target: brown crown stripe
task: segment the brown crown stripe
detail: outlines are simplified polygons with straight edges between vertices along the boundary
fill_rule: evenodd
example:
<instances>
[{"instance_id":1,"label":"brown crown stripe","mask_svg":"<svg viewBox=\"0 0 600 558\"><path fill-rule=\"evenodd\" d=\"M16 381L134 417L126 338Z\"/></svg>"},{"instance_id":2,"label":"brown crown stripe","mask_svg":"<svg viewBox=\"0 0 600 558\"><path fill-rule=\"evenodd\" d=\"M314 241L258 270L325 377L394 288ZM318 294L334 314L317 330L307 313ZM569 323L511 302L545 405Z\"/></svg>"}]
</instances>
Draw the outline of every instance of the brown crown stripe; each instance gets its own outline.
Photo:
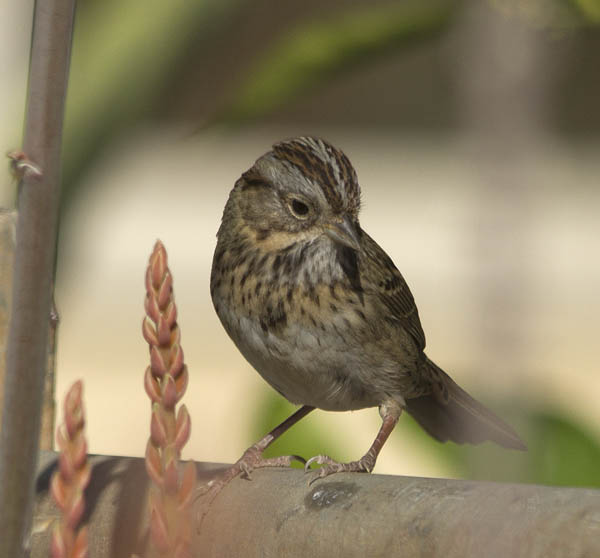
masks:
<instances>
[{"instance_id":1,"label":"brown crown stripe","mask_svg":"<svg viewBox=\"0 0 600 558\"><path fill-rule=\"evenodd\" d=\"M253 167L252 168L243 173L241 177L243 179L242 188L250 187L255 186L270 186L269 182Z\"/></svg>"},{"instance_id":2,"label":"brown crown stripe","mask_svg":"<svg viewBox=\"0 0 600 558\"><path fill-rule=\"evenodd\" d=\"M298 138L276 144L273 148L274 153L280 160L290 163L297 168L314 183L320 187L327 201L334 212L340 212L346 209L358 209L360 194L355 172L347 157L342 152L323 140L312 138ZM323 146L322 156L318 155L310 141ZM339 170L339 185L335 175L334 164ZM348 201L348 208L344 203L344 197L340 188L342 188Z\"/></svg>"}]
</instances>

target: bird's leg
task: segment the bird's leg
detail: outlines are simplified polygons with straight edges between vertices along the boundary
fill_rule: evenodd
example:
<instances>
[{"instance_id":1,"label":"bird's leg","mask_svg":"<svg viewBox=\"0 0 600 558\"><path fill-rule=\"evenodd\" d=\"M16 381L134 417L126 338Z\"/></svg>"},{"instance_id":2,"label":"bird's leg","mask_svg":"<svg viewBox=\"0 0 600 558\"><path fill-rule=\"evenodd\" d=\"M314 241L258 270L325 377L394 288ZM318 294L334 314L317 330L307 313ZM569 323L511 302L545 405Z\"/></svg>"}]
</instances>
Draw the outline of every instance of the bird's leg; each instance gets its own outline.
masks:
<instances>
[{"instance_id":1,"label":"bird's leg","mask_svg":"<svg viewBox=\"0 0 600 558\"><path fill-rule=\"evenodd\" d=\"M382 448L398 421L402 411L402 406L395 401L383 403L379 408L380 414L382 418L382 424L378 433L373 443L365 455L359 460L346 463L340 463L325 455L317 455L308 460L305 465L305 471L308 472L312 464L324 465L316 471L316 475L309 481L309 484L320 478L323 478L332 474L342 472L366 472L370 473L374 467L378 456Z\"/></svg>"},{"instance_id":2,"label":"bird's leg","mask_svg":"<svg viewBox=\"0 0 600 558\"><path fill-rule=\"evenodd\" d=\"M311 406L304 405L293 414L245 451L239 460L215 479L211 481L199 491L198 497L206 498L206 510L202 513L202 517L212 501L225 486L238 475L242 474L249 479L252 470L264 467L289 467L293 461L298 461L303 464L307 463L302 457L293 455L270 458L263 458L262 453L280 436L315 408Z\"/></svg>"},{"instance_id":3,"label":"bird's leg","mask_svg":"<svg viewBox=\"0 0 600 558\"><path fill-rule=\"evenodd\" d=\"M258 441L247 449L242 456L231 468L236 470L234 476L241 473L249 479L252 469L267 467L285 467L290 466L293 461L297 461L303 464L307 462L301 457L296 455L280 456L273 458L263 458L262 454L272 443L291 427L313 410L315 408L305 404L293 414Z\"/></svg>"}]
</instances>

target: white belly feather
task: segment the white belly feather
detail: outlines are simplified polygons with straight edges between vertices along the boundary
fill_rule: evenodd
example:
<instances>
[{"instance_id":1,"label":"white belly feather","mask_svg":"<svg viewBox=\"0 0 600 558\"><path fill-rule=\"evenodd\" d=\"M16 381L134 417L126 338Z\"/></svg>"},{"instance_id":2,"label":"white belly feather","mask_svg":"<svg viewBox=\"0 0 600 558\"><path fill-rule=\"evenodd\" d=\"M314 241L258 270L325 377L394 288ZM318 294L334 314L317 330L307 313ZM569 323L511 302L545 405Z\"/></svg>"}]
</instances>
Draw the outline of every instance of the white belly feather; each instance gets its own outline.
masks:
<instances>
[{"instance_id":1,"label":"white belly feather","mask_svg":"<svg viewBox=\"0 0 600 558\"><path fill-rule=\"evenodd\" d=\"M360 356L338 349L346 345L339 343L338 333L332 327L325 330L309 329L297 324L288 324L279 336L262 329L258 320L239 315L228 308L226 304L220 304L220 317L228 333L242 354L269 384L293 403L314 406L324 410L339 411L353 410L377 405L377 401L364 390L362 380L365 364ZM359 391L363 396L357 397Z\"/></svg>"}]
</instances>

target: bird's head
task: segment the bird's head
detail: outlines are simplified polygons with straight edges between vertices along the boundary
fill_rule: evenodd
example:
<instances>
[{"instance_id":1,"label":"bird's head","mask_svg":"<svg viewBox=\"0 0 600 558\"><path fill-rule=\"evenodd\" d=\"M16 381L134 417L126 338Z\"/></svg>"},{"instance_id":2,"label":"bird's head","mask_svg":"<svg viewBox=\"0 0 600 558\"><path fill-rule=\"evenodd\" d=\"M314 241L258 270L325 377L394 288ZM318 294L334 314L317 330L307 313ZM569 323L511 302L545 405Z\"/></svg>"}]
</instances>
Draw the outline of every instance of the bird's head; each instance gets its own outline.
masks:
<instances>
[{"instance_id":1,"label":"bird's head","mask_svg":"<svg viewBox=\"0 0 600 558\"><path fill-rule=\"evenodd\" d=\"M358 216L360 205L360 189L355 171L345 154L324 140L312 137L300 137L275 144L271 151L260 157L250 169L243 174L236 184L230 199L231 210L236 211L238 218L249 231L253 231L257 239L273 243L273 248L282 247L288 242L311 241L326 236L337 244L359 250L359 236Z\"/></svg>"}]
</instances>

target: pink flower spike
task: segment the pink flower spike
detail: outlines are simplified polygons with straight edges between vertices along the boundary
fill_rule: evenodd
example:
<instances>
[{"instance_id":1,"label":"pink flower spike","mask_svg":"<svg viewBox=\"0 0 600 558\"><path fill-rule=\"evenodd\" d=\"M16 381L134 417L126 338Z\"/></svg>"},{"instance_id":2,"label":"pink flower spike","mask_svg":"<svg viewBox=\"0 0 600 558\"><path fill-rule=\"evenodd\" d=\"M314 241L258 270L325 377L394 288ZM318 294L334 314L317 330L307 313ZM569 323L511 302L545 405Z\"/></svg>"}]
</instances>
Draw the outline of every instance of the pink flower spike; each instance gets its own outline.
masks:
<instances>
[{"instance_id":1,"label":"pink flower spike","mask_svg":"<svg viewBox=\"0 0 600 558\"><path fill-rule=\"evenodd\" d=\"M167 431L161 416L161 409L159 403L154 403L152 407L151 420L151 438L153 445L163 449L167 444Z\"/></svg>"},{"instance_id":2,"label":"pink flower spike","mask_svg":"<svg viewBox=\"0 0 600 558\"><path fill-rule=\"evenodd\" d=\"M167 346L171 344L171 332L170 325L161 314L159 318L157 325L157 332L158 342L159 346Z\"/></svg>"},{"instance_id":3,"label":"pink flower spike","mask_svg":"<svg viewBox=\"0 0 600 558\"><path fill-rule=\"evenodd\" d=\"M193 461L189 461L185 466L178 494L179 500L179 509L181 510L187 508L191 501L194 494L197 483L197 471L195 463Z\"/></svg>"},{"instance_id":4,"label":"pink flower spike","mask_svg":"<svg viewBox=\"0 0 600 558\"><path fill-rule=\"evenodd\" d=\"M80 469L86 465L87 457L87 443L84 437L80 437L77 441L73 448L73 455L72 457L73 461L73 465L76 469Z\"/></svg>"},{"instance_id":5,"label":"pink flower spike","mask_svg":"<svg viewBox=\"0 0 600 558\"><path fill-rule=\"evenodd\" d=\"M87 558L88 554L88 537L87 528L83 527L79 532L74 543L74 548L70 558Z\"/></svg>"},{"instance_id":6,"label":"pink flower spike","mask_svg":"<svg viewBox=\"0 0 600 558\"><path fill-rule=\"evenodd\" d=\"M50 487L50 491L52 496L55 503L60 509L64 509L66 504L66 492L64 484L61 479L61 476L58 474L53 474L51 478Z\"/></svg>"},{"instance_id":7,"label":"pink flower spike","mask_svg":"<svg viewBox=\"0 0 600 558\"><path fill-rule=\"evenodd\" d=\"M145 287L147 294L145 301L145 307L147 311L147 309L146 305L147 305L149 297L150 297L150 293L153 292L154 288L152 284L152 276L150 267L149 266L146 270L144 281Z\"/></svg>"},{"instance_id":8,"label":"pink flower spike","mask_svg":"<svg viewBox=\"0 0 600 558\"><path fill-rule=\"evenodd\" d=\"M77 380L72 386L68 392L66 397L64 406L65 408L65 412L81 407L82 395L82 380Z\"/></svg>"},{"instance_id":9,"label":"pink flower spike","mask_svg":"<svg viewBox=\"0 0 600 558\"><path fill-rule=\"evenodd\" d=\"M155 289L158 288L161 283L167 269L167 255L165 249L159 239L155 244L153 252L150 259L150 267L152 275L152 284Z\"/></svg>"},{"instance_id":10,"label":"pink flower spike","mask_svg":"<svg viewBox=\"0 0 600 558\"><path fill-rule=\"evenodd\" d=\"M65 451L61 451L58 457L59 471L63 478L68 482L73 478L75 474L75 470L73 464L71 456ZM66 447L65 450L69 450Z\"/></svg>"},{"instance_id":11,"label":"pink flower spike","mask_svg":"<svg viewBox=\"0 0 600 558\"><path fill-rule=\"evenodd\" d=\"M175 324L175 323L177 319L177 308L174 302L172 301L171 301L165 310L164 313L166 319L169 324Z\"/></svg>"},{"instance_id":12,"label":"pink flower spike","mask_svg":"<svg viewBox=\"0 0 600 558\"><path fill-rule=\"evenodd\" d=\"M153 346L158 345L158 338L157 334L156 329L151 320L146 316L143 321L142 330L144 338L149 345Z\"/></svg>"},{"instance_id":13,"label":"pink flower spike","mask_svg":"<svg viewBox=\"0 0 600 558\"><path fill-rule=\"evenodd\" d=\"M86 462L84 467L80 469L79 485L82 490L86 489L91 479L91 466Z\"/></svg>"},{"instance_id":14,"label":"pink flower spike","mask_svg":"<svg viewBox=\"0 0 600 558\"><path fill-rule=\"evenodd\" d=\"M65 427L67 431L69 438L74 438L77 431L83 427L82 412L81 408L77 408L65 409L64 422Z\"/></svg>"},{"instance_id":15,"label":"pink flower spike","mask_svg":"<svg viewBox=\"0 0 600 558\"><path fill-rule=\"evenodd\" d=\"M165 466L164 481L164 485L167 492L173 494L177 493L178 485L178 463L176 459L169 459Z\"/></svg>"},{"instance_id":16,"label":"pink flower spike","mask_svg":"<svg viewBox=\"0 0 600 558\"><path fill-rule=\"evenodd\" d=\"M67 558L67 551L64 538L61 530L58 524L55 524L52 531L51 546L51 554L52 558Z\"/></svg>"},{"instance_id":17,"label":"pink flower spike","mask_svg":"<svg viewBox=\"0 0 600 558\"><path fill-rule=\"evenodd\" d=\"M183 396L187 388L189 376L186 364L184 365L181 373L177 376L176 381L177 393L178 401Z\"/></svg>"},{"instance_id":18,"label":"pink flower spike","mask_svg":"<svg viewBox=\"0 0 600 558\"><path fill-rule=\"evenodd\" d=\"M165 375L163 378L163 387L162 402L166 410L172 410L177 402L178 400L178 396L174 379L169 375Z\"/></svg>"},{"instance_id":19,"label":"pink flower spike","mask_svg":"<svg viewBox=\"0 0 600 558\"><path fill-rule=\"evenodd\" d=\"M169 375L173 377L177 377L183 366L184 356L183 351L179 345L174 345L172 349L171 356L171 364L168 371Z\"/></svg>"},{"instance_id":20,"label":"pink flower spike","mask_svg":"<svg viewBox=\"0 0 600 558\"><path fill-rule=\"evenodd\" d=\"M149 291L147 301L145 305L146 314L154 323L158 323L158 321L161 315L162 314L158 305L157 300L155 296L153 291Z\"/></svg>"},{"instance_id":21,"label":"pink flower spike","mask_svg":"<svg viewBox=\"0 0 600 558\"><path fill-rule=\"evenodd\" d=\"M80 381L75 382L65 397L64 408L64 416L65 426L68 434L68 438L73 438L77 430L82 429L84 421L83 419L82 396L82 382Z\"/></svg>"},{"instance_id":22,"label":"pink flower spike","mask_svg":"<svg viewBox=\"0 0 600 558\"><path fill-rule=\"evenodd\" d=\"M158 306L161 310L165 309L171 298L172 294L172 277L169 271L167 270L158 291Z\"/></svg>"},{"instance_id":23,"label":"pink flower spike","mask_svg":"<svg viewBox=\"0 0 600 558\"><path fill-rule=\"evenodd\" d=\"M152 367L148 366L144 375L144 386L147 394L153 403L160 401L161 397L160 387L158 382L152 374L151 368Z\"/></svg>"},{"instance_id":24,"label":"pink flower spike","mask_svg":"<svg viewBox=\"0 0 600 558\"><path fill-rule=\"evenodd\" d=\"M145 457L146 471L153 482L159 486L162 486L163 482L162 475L163 474L161 457L156 447L152 445L151 440L149 440L147 445Z\"/></svg>"},{"instance_id":25,"label":"pink flower spike","mask_svg":"<svg viewBox=\"0 0 600 558\"><path fill-rule=\"evenodd\" d=\"M82 490L77 490L71 503L68 513L65 518L67 526L74 531L79 523L85 510L85 502Z\"/></svg>"},{"instance_id":26,"label":"pink flower spike","mask_svg":"<svg viewBox=\"0 0 600 558\"><path fill-rule=\"evenodd\" d=\"M189 414L185 405L182 405L178 411L176 425L175 446L179 453L187 442L191 432L191 420Z\"/></svg>"},{"instance_id":27,"label":"pink flower spike","mask_svg":"<svg viewBox=\"0 0 600 558\"><path fill-rule=\"evenodd\" d=\"M143 325L143 334L150 347L150 364L145 371L144 380L145 389L152 402L149 440L146 449L146 469L152 483L150 490L150 533L156 555L162 558L191 558L190 548L193 523L188 507L192 500L196 484L195 469L193 465L182 470L180 464L180 451L190 437L191 421L187 408L183 407L177 413L177 403L186 391L189 375L184 359L184 353L179 344L181 335L177 320L177 310L173 294L173 278L167 264L167 255L163 245L158 241L150 258L145 277L147 294L144 304L146 315Z\"/></svg>"},{"instance_id":28,"label":"pink flower spike","mask_svg":"<svg viewBox=\"0 0 600 558\"><path fill-rule=\"evenodd\" d=\"M157 507L153 507L151 511L150 528L151 537L160 552L164 553L169 550L169 540L166 522L164 518Z\"/></svg>"},{"instance_id":29,"label":"pink flower spike","mask_svg":"<svg viewBox=\"0 0 600 558\"><path fill-rule=\"evenodd\" d=\"M66 448L68 442L67 442L65 429L62 424L57 428L56 435L56 441L58 448L62 450L62 449Z\"/></svg>"},{"instance_id":30,"label":"pink flower spike","mask_svg":"<svg viewBox=\"0 0 600 558\"><path fill-rule=\"evenodd\" d=\"M173 346L177 344L180 344L181 335L180 330L177 326L176 323L175 325L171 331L170 342L170 346Z\"/></svg>"},{"instance_id":31,"label":"pink flower spike","mask_svg":"<svg viewBox=\"0 0 600 558\"><path fill-rule=\"evenodd\" d=\"M64 421L57 430L57 444L60 450L58 457L58 466L52 477L50 484L50 491L57 506L61 511L59 522L53 532L51 546L51 553L54 558L72 558L87 555L87 537L78 528L85 511L84 491L89 482L91 470L87 460L87 442L83 430L85 422L83 406L83 385L81 381L77 381L71 387L64 399Z\"/></svg>"},{"instance_id":32,"label":"pink flower spike","mask_svg":"<svg viewBox=\"0 0 600 558\"><path fill-rule=\"evenodd\" d=\"M154 375L162 377L167 373L167 369L161 352L156 346L152 346L150 350L150 359L152 372Z\"/></svg>"}]
</instances>

